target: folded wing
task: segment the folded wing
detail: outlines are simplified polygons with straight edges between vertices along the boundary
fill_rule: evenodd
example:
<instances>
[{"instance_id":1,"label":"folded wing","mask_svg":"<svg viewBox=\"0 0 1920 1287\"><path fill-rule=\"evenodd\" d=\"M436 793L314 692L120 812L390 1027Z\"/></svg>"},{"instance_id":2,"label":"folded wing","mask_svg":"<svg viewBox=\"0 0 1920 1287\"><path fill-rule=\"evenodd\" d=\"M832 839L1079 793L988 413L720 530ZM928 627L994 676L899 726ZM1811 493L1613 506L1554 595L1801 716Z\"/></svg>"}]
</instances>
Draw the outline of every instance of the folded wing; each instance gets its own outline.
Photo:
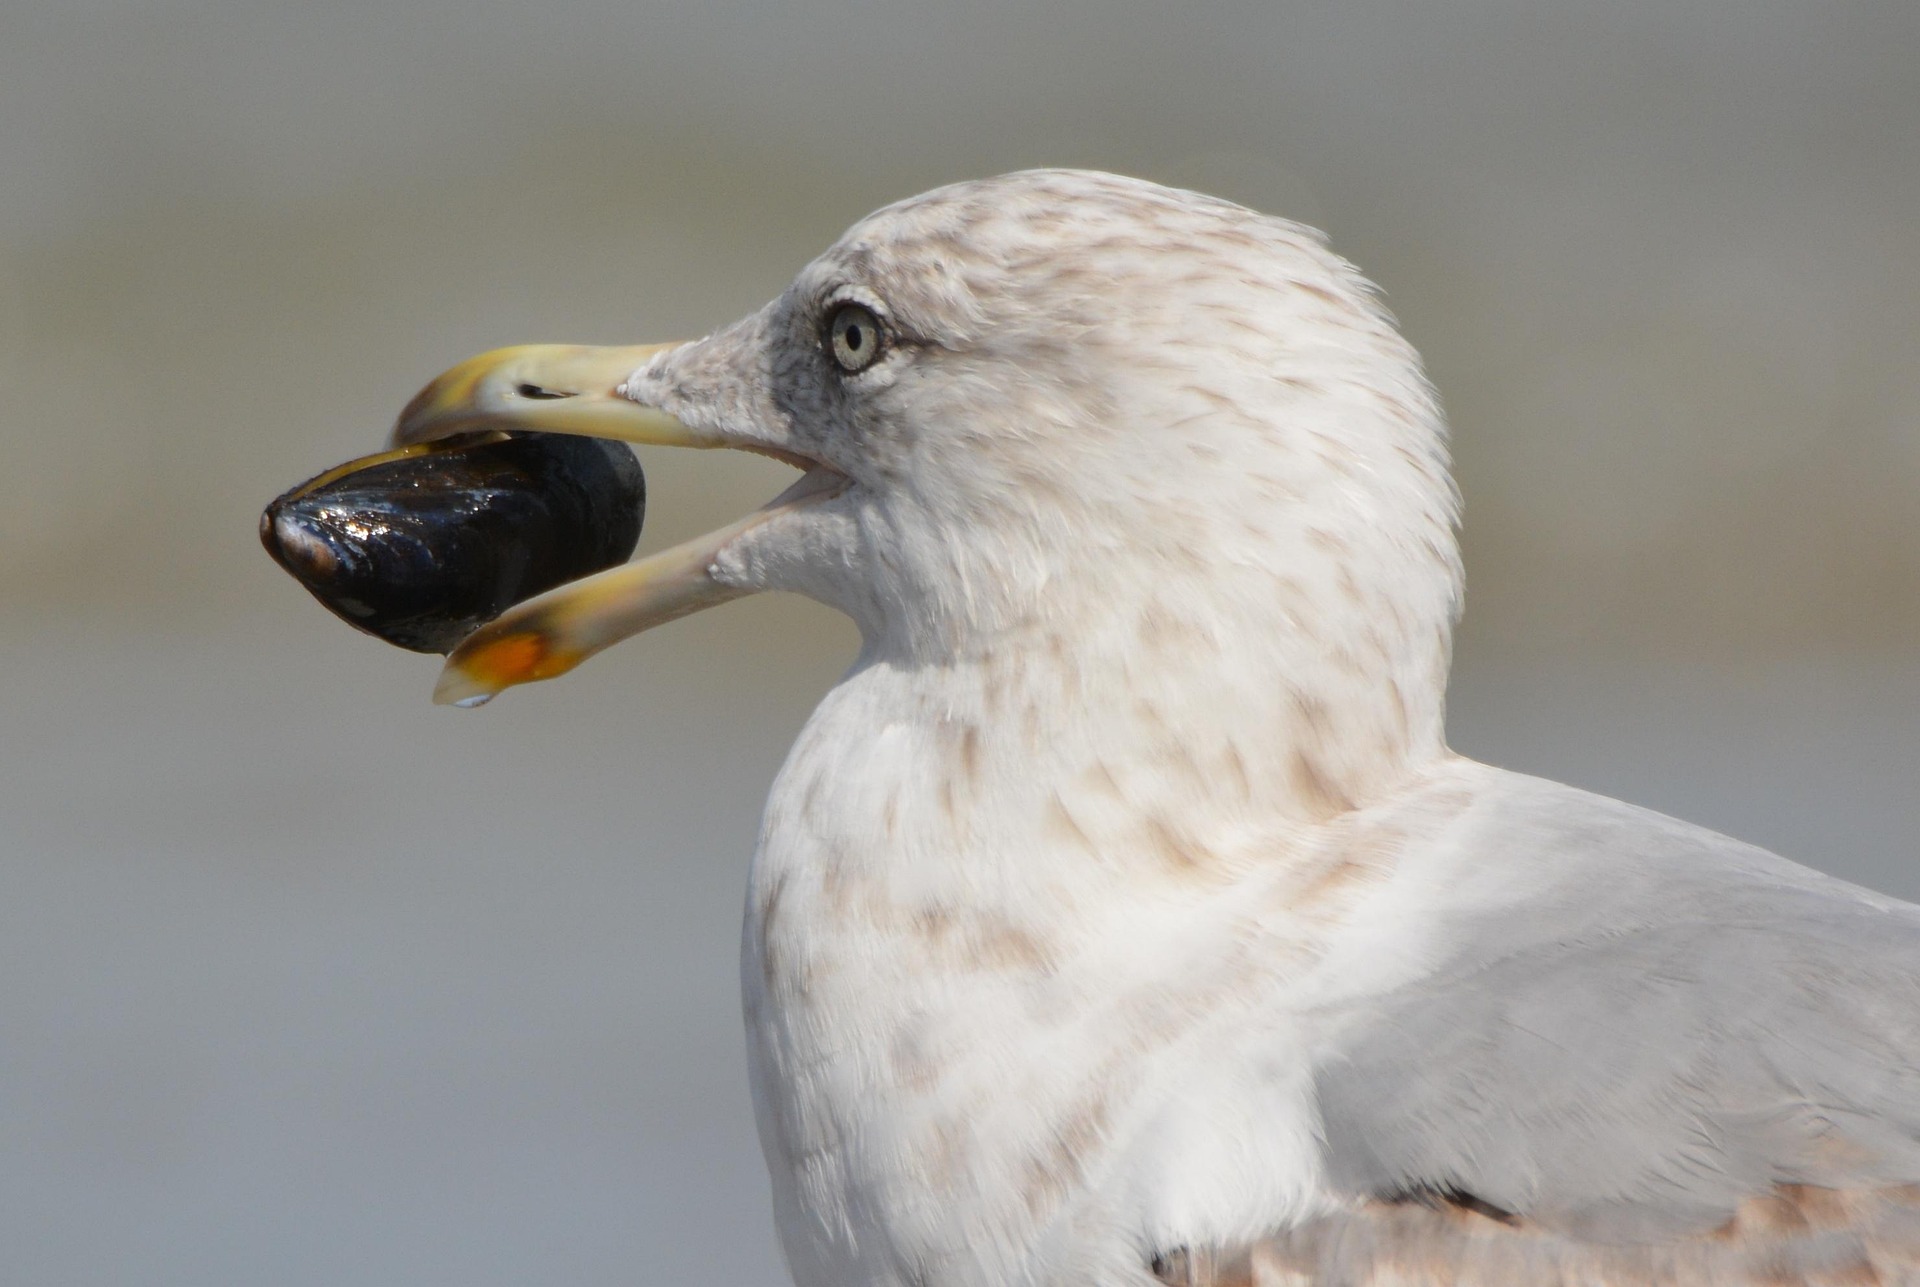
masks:
<instances>
[{"instance_id":1,"label":"folded wing","mask_svg":"<svg viewBox=\"0 0 1920 1287\"><path fill-rule=\"evenodd\" d=\"M1172 1283L1509 1284L1920 1282L1920 912L1703 830L1550 783L1526 784L1475 824L1476 860L1538 884L1537 895L1460 920L1450 955L1431 975L1362 1009L1328 1016L1316 1080L1329 1178L1350 1207L1248 1247L1169 1249L1155 1266Z\"/></svg>"}]
</instances>

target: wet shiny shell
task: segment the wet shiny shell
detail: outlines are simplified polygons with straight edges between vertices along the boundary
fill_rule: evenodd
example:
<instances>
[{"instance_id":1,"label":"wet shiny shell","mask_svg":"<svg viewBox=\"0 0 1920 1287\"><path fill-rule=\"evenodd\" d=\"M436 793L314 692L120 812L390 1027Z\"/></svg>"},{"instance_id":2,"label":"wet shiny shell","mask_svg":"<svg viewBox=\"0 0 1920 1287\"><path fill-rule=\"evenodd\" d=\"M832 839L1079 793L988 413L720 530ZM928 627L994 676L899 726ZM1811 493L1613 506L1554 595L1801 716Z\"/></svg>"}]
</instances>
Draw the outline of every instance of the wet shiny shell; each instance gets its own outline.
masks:
<instances>
[{"instance_id":1,"label":"wet shiny shell","mask_svg":"<svg viewBox=\"0 0 1920 1287\"><path fill-rule=\"evenodd\" d=\"M321 475L275 500L262 515L260 534L267 551L326 607L355 627L403 648L445 654L464 636L508 607L558 585L626 561L635 549L645 514L644 476L631 450L624 445L579 437L531 434L492 434L369 457Z\"/></svg>"}]
</instances>

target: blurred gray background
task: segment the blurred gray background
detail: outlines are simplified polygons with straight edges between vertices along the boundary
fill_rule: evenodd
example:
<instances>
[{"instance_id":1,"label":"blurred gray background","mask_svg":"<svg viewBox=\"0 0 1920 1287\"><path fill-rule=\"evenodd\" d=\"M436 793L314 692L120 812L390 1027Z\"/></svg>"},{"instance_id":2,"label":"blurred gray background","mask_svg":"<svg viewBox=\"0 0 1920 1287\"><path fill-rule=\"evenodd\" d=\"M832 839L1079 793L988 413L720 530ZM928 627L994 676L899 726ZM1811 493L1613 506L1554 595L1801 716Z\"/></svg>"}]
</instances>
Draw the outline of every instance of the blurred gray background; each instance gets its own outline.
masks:
<instances>
[{"instance_id":1,"label":"blurred gray background","mask_svg":"<svg viewBox=\"0 0 1920 1287\"><path fill-rule=\"evenodd\" d=\"M428 704L435 664L356 635L314 606L256 547L256 513L280 489L379 442L395 411L424 379L473 350L520 340L634 341L696 335L758 304L858 215L937 183L1035 164L1103 166L1201 188L1319 224L1384 287L1450 407L1468 515L1469 610L1460 643L1451 724L1463 751L1686 815L1889 891L1920 898L1920 505L1920 7L1911 0L1309 0L1305 3L752 3L142 0L31 1L0 14L0 1269L4 1284L383 1285L781 1281L744 1085L734 981L739 896L763 790L805 712L852 654L852 632L812 604L760 599L677 624L475 714ZM762 461L653 453L649 548L721 523L773 493L785 472Z\"/></svg>"}]
</instances>

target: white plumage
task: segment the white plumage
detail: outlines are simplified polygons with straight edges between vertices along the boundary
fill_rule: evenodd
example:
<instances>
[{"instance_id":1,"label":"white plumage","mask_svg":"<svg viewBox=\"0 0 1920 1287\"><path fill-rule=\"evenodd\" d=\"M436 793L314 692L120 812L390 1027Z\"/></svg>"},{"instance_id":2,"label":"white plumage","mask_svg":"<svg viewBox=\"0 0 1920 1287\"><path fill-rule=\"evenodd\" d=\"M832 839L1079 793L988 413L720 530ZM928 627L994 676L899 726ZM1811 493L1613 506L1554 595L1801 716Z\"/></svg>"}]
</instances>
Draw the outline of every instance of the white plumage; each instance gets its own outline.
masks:
<instances>
[{"instance_id":1,"label":"white plumage","mask_svg":"<svg viewBox=\"0 0 1920 1287\"><path fill-rule=\"evenodd\" d=\"M753 1081L784 1246L802 1287L1024 1284L1909 1281L1919 1262L1920 992L1920 917L1911 909L1674 820L1454 757L1443 744L1444 685L1461 587L1442 422L1415 358L1360 277L1311 231L1208 198L1107 175L1038 171L941 189L863 220L765 310L706 339L649 355L620 387L632 406L673 416L690 440L772 451L812 469L801 496L635 576L676 587L593 634L570 624L563 597L516 614L501 630L579 654L697 603L766 588L801 592L848 612L864 635L860 657L811 718L774 787L751 877L742 967ZM844 308L877 325L885 347L850 366L827 333ZM455 677L483 672L478 645L454 657Z\"/></svg>"}]
</instances>

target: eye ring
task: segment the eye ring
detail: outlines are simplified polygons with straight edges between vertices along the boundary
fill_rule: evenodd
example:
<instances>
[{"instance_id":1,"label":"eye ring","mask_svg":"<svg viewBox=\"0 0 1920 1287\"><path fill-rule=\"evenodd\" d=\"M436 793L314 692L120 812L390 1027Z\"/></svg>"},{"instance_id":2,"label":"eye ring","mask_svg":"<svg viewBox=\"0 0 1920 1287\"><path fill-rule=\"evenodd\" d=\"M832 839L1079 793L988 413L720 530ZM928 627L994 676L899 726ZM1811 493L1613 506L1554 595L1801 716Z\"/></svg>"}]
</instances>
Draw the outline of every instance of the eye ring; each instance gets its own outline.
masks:
<instances>
[{"instance_id":1,"label":"eye ring","mask_svg":"<svg viewBox=\"0 0 1920 1287\"><path fill-rule=\"evenodd\" d=\"M886 346L885 328L872 310L858 303L848 302L838 306L830 316L826 330L825 346L837 366L845 373L852 374L867 369L881 356Z\"/></svg>"}]
</instances>

